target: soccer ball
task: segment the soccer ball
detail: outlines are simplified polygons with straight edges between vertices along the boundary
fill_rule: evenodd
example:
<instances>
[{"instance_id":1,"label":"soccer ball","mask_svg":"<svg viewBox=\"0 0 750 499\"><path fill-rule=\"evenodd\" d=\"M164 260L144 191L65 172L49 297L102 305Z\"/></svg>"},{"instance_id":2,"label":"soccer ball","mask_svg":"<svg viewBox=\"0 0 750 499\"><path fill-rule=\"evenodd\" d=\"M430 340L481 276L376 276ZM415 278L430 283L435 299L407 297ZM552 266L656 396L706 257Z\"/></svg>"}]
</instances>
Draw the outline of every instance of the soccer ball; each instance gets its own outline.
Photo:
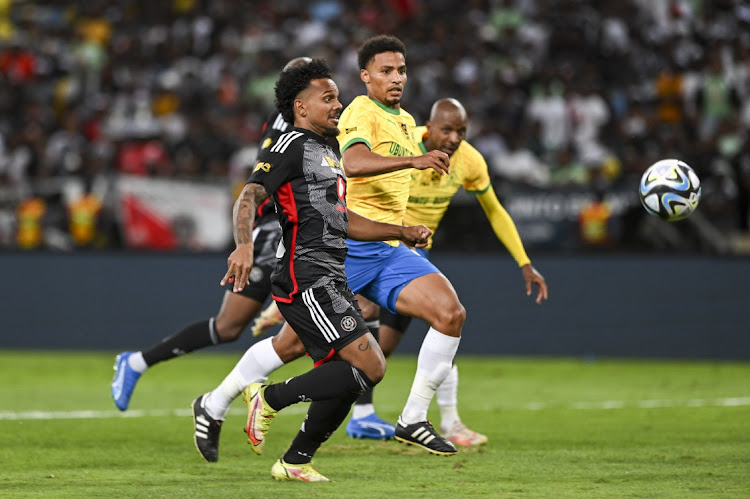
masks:
<instances>
[{"instance_id":1,"label":"soccer ball","mask_svg":"<svg viewBox=\"0 0 750 499\"><path fill-rule=\"evenodd\" d=\"M648 213L663 220L671 222L684 219L694 212L699 202L701 195L700 180L692 168L682 161L675 159L665 159L655 163L646 170L641 179L639 193L641 202Z\"/></svg>"}]
</instances>

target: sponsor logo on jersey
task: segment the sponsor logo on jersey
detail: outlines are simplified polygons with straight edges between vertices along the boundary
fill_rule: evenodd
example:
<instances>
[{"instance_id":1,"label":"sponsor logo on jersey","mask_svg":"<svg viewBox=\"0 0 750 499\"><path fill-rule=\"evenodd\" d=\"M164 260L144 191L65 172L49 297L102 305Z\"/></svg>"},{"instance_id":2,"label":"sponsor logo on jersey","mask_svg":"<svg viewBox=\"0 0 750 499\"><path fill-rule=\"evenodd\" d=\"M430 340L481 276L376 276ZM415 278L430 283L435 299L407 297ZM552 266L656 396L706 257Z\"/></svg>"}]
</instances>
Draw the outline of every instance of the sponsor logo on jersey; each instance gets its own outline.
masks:
<instances>
[{"instance_id":1,"label":"sponsor logo on jersey","mask_svg":"<svg viewBox=\"0 0 750 499\"><path fill-rule=\"evenodd\" d=\"M404 157L409 156L415 156L412 152L399 144L394 142L395 143L391 143L389 150L389 154L392 156Z\"/></svg>"},{"instance_id":2,"label":"sponsor logo on jersey","mask_svg":"<svg viewBox=\"0 0 750 499\"><path fill-rule=\"evenodd\" d=\"M321 162L321 166L328 166L332 168L333 169L341 169L339 162L329 156L325 155L322 161Z\"/></svg>"},{"instance_id":3,"label":"sponsor logo on jersey","mask_svg":"<svg viewBox=\"0 0 750 499\"><path fill-rule=\"evenodd\" d=\"M265 139L261 146L261 149L265 149L269 147L273 142L273 141L270 137Z\"/></svg>"},{"instance_id":4,"label":"sponsor logo on jersey","mask_svg":"<svg viewBox=\"0 0 750 499\"><path fill-rule=\"evenodd\" d=\"M410 196L408 199L408 203L415 204L427 204L438 205L447 203L451 201L452 196L438 197L420 197Z\"/></svg>"},{"instance_id":5,"label":"sponsor logo on jersey","mask_svg":"<svg viewBox=\"0 0 750 499\"><path fill-rule=\"evenodd\" d=\"M270 163L264 162L258 162L255 167L253 171L263 170L266 173L270 171L271 167Z\"/></svg>"},{"instance_id":6,"label":"sponsor logo on jersey","mask_svg":"<svg viewBox=\"0 0 750 499\"><path fill-rule=\"evenodd\" d=\"M408 126L404 123L401 123L401 129L407 139L410 139L410 135Z\"/></svg>"},{"instance_id":7,"label":"sponsor logo on jersey","mask_svg":"<svg viewBox=\"0 0 750 499\"><path fill-rule=\"evenodd\" d=\"M345 128L345 134L348 134L357 131L357 127L354 127L350 128Z\"/></svg>"}]
</instances>

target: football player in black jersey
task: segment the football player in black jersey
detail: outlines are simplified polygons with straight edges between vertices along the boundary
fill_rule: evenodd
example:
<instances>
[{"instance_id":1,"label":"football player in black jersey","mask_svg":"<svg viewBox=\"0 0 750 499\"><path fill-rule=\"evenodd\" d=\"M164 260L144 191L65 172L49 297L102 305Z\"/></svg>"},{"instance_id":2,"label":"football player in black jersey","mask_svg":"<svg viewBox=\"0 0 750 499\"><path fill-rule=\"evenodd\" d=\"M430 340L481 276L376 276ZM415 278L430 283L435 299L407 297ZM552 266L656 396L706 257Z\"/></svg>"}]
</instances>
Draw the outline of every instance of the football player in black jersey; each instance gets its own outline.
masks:
<instances>
[{"instance_id":1,"label":"football player in black jersey","mask_svg":"<svg viewBox=\"0 0 750 499\"><path fill-rule=\"evenodd\" d=\"M248 407L248 421L245 430L254 451L261 455L270 424L279 410L301 401L312 401L301 429L287 451L271 468L272 477L279 480L328 481L310 465L313 455L345 419L353 402L362 392L378 383L385 374L386 362L377 342L367 328L354 295L348 287L344 266L347 237L357 240L400 240L418 247L423 247L431 233L425 226L407 226L375 222L346 209L346 180L337 147L328 138L337 136L341 104L338 99L338 89L324 60L316 59L308 64L282 72L276 86L276 106L286 121L293 121L295 126L280 137L272 147L262 153L235 207L234 218L236 248L228 258L228 269L221 282L233 280L237 291L247 284L253 261L252 229L256 208L270 196L273 200L282 230L282 242L277 253L279 259L271 278L273 297L285 319L297 333L316 367L310 371L281 383L266 385L254 382L243 391ZM220 428L207 411L198 415L209 423L209 429L216 432ZM201 396L193 403L201 408Z\"/></svg>"}]
</instances>

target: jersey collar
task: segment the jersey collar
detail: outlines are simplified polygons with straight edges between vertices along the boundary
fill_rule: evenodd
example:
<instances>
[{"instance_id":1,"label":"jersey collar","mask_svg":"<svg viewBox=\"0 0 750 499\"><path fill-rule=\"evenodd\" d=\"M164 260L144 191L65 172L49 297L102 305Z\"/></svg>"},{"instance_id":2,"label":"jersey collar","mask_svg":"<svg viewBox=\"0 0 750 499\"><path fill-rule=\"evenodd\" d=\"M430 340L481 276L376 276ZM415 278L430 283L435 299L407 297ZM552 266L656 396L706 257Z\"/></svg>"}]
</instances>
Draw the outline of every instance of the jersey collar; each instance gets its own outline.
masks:
<instances>
[{"instance_id":1,"label":"jersey collar","mask_svg":"<svg viewBox=\"0 0 750 499\"><path fill-rule=\"evenodd\" d=\"M324 137L308 129L304 128L297 127L293 127L293 130L301 132L307 136L312 138L324 145L328 145L329 137ZM330 137L335 140L335 137Z\"/></svg>"},{"instance_id":2,"label":"jersey collar","mask_svg":"<svg viewBox=\"0 0 750 499\"><path fill-rule=\"evenodd\" d=\"M400 108L396 109L385 105L378 101L369 97L368 97L372 102L382 109L390 114L396 115L400 115L401 114L401 110Z\"/></svg>"}]
</instances>

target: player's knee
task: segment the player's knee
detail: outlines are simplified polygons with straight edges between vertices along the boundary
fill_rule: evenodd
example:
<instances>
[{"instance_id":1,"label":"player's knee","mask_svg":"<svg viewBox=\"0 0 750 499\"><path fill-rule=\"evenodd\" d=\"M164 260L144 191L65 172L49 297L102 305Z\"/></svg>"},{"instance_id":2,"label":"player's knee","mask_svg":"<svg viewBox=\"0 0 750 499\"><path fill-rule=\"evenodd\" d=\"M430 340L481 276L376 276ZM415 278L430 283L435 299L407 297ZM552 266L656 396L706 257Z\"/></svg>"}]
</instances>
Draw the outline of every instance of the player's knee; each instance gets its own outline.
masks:
<instances>
[{"instance_id":1,"label":"player's knee","mask_svg":"<svg viewBox=\"0 0 750 499\"><path fill-rule=\"evenodd\" d=\"M386 363L384 357L381 362L378 363L375 367L373 375L369 377L373 383L373 386L379 383L384 378L386 370Z\"/></svg>"},{"instance_id":2,"label":"player's knee","mask_svg":"<svg viewBox=\"0 0 750 499\"><path fill-rule=\"evenodd\" d=\"M272 345L282 361L287 363L297 359L305 355L306 350L302 342L296 334L284 334L280 333L272 338Z\"/></svg>"},{"instance_id":3,"label":"player's knee","mask_svg":"<svg viewBox=\"0 0 750 499\"><path fill-rule=\"evenodd\" d=\"M458 336L466 319L466 310L460 302L457 301L449 307L439 307L435 315L435 320L432 326L439 331L446 334Z\"/></svg>"},{"instance_id":4,"label":"player's knee","mask_svg":"<svg viewBox=\"0 0 750 499\"><path fill-rule=\"evenodd\" d=\"M379 383L384 377L386 370L386 362L384 357L381 352L372 352L374 355L369 355L364 358L359 359L351 366L364 375L363 378L370 387L372 387Z\"/></svg>"},{"instance_id":5,"label":"player's knee","mask_svg":"<svg viewBox=\"0 0 750 499\"><path fill-rule=\"evenodd\" d=\"M371 388L378 384L384 378L386 370L386 363L384 357L381 356L379 359L372 361L367 365L365 369L358 369L367 377L369 388Z\"/></svg>"},{"instance_id":6,"label":"player's knee","mask_svg":"<svg viewBox=\"0 0 750 499\"><path fill-rule=\"evenodd\" d=\"M217 317L214 324L214 329L217 337L220 343L228 343L237 340L241 335L243 330L247 324L241 324L231 321L222 321Z\"/></svg>"}]
</instances>

